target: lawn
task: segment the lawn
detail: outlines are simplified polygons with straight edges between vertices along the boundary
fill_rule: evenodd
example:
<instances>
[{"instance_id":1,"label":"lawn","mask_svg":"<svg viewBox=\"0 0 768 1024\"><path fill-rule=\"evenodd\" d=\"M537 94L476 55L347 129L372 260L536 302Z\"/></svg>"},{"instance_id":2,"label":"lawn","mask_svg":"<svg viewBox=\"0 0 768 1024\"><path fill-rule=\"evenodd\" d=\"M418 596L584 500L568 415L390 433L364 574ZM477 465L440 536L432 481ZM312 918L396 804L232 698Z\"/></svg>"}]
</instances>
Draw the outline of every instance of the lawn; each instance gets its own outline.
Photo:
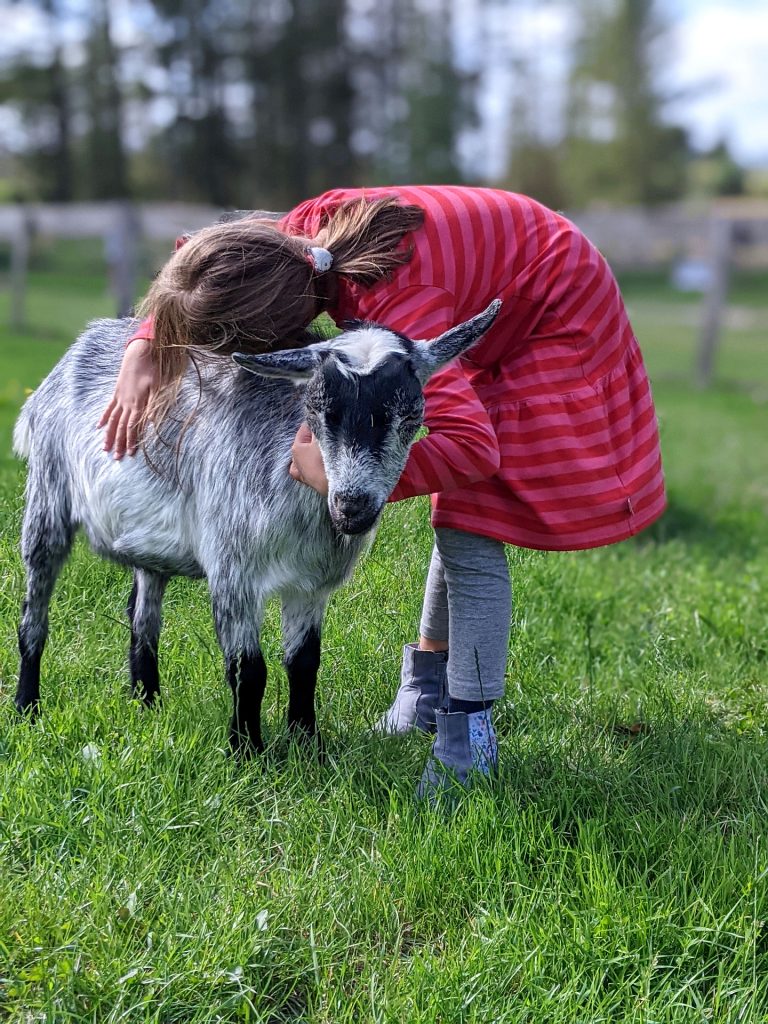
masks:
<instances>
[{"instance_id":1,"label":"lawn","mask_svg":"<svg viewBox=\"0 0 768 1024\"><path fill-rule=\"evenodd\" d=\"M557 554L510 550L516 605L506 701L498 713L502 771L498 783L464 798L452 815L418 812L412 792L428 747L423 737L380 741L368 731L397 685L400 646L415 634L430 544L427 504L420 499L388 509L373 551L332 603L326 629L318 708L328 752L323 764L289 745L282 729L287 696L274 608L263 638L271 675L266 710L270 755L244 767L225 756L229 702L204 586L179 579L169 589L161 650L165 703L156 713L143 713L127 697L125 606L129 577L78 546L57 587L43 672L44 717L34 727L14 717L15 631L24 582L17 551L24 471L10 457L10 428L19 405L86 320L110 310L102 281L58 267L34 275L28 332L0 337L0 1018L15 1022L312 1022L369 1022L564 1024L768 1021L768 518L768 375L765 285L737 281L715 387L701 394L687 383L698 310L657 282L628 281L626 296L655 382L671 507L654 529L626 544L585 553Z\"/></svg>"}]
</instances>

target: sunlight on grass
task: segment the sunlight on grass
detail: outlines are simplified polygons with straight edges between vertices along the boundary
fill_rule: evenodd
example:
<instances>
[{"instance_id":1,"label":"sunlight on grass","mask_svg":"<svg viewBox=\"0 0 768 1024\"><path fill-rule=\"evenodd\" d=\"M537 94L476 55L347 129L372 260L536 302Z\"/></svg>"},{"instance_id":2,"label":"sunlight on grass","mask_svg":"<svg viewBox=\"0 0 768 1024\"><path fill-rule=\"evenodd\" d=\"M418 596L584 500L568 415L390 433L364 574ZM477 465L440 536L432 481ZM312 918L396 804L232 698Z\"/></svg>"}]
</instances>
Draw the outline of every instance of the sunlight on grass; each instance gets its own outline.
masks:
<instances>
[{"instance_id":1,"label":"sunlight on grass","mask_svg":"<svg viewBox=\"0 0 768 1024\"><path fill-rule=\"evenodd\" d=\"M693 338L684 306L671 301L668 325L653 293L630 299L655 380L671 502L662 522L631 543L585 553L555 554L510 550L516 605L506 700L500 710L501 779L461 801L454 817L417 811L412 792L429 745L423 737L383 741L369 731L397 684L400 646L415 635L430 544L427 501L420 499L389 508L375 547L328 611L319 692L319 721L328 745L324 763L289 744L283 727L288 691L280 666L277 608L270 608L263 642L271 674L266 705L267 756L242 767L225 753L229 702L204 585L178 579L169 587L161 648L164 700L157 712L143 713L127 697L125 605L130 579L78 544L55 593L43 673L44 716L34 728L14 716L15 631L24 578L17 551L24 471L9 459L10 429L19 404L65 347L69 325L48 340L0 335L0 719L0 1016L10 1021L91 1022L437 1022L755 1024L768 1018L768 623L768 476L765 453L768 408L757 387L768 383L759 334L750 326L731 328L722 370L748 386L696 393L682 380ZM93 314L94 288L67 307L73 330ZM63 308L52 291L44 309Z\"/></svg>"}]
</instances>

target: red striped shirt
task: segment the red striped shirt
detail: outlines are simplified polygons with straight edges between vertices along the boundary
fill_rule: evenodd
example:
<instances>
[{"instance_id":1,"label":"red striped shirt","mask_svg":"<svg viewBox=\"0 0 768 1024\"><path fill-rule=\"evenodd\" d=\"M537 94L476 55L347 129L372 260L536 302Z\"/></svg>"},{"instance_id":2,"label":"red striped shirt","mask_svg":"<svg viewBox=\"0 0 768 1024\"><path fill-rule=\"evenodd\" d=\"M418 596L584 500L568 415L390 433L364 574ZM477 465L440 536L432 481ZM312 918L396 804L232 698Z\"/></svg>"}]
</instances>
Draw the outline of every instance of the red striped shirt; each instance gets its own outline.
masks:
<instances>
[{"instance_id":1,"label":"red striped shirt","mask_svg":"<svg viewBox=\"0 0 768 1024\"><path fill-rule=\"evenodd\" d=\"M394 195L425 210L424 225L402 243L413 248L413 258L390 279L365 290L341 278L339 301L331 314L338 323L353 317L373 320L416 338L431 338L484 309L494 297L505 302L493 327L467 357L437 373L428 384L425 421L430 433L415 444L391 501L428 493L433 495L433 524L474 532L525 547L558 550L587 548L622 541L652 523L666 507L656 419L647 374L616 283L604 259L571 222L525 196L489 189L420 186L332 191L298 206L282 222L283 229L313 237L340 202L355 198Z\"/></svg>"}]
</instances>

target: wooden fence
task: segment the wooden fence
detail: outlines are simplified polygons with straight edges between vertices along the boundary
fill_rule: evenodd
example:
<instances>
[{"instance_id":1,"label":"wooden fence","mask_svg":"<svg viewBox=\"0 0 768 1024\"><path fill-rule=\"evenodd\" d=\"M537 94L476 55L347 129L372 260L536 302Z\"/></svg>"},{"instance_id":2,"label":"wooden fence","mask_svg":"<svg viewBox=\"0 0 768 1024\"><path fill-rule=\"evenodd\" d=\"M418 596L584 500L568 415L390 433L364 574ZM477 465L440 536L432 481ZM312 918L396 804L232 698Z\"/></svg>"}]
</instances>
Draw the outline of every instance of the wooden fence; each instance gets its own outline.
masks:
<instances>
[{"instance_id":1,"label":"wooden fence","mask_svg":"<svg viewBox=\"0 0 768 1024\"><path fill-rule=\"evenodd\" d=\"M702 207L676 204L660 208L593 208L573 214L572 218L618 270L678 266L691 270L703 294L702 315L694 372L697 383L704 388L711 381L726 306L729 273L733 265L768 268L768 202L729 200ZM10 318L13 328L22 329L25 322L26 289L33 238L101 238L117 315L128 315L135 301L141 268L142 247L148 242L163 242L170 252L174 238L187 231L194 231L215 221L222 211L205 205L117 201L96 203L0 205L0 241L10 245Z\"/></svg>"}]
</instances>

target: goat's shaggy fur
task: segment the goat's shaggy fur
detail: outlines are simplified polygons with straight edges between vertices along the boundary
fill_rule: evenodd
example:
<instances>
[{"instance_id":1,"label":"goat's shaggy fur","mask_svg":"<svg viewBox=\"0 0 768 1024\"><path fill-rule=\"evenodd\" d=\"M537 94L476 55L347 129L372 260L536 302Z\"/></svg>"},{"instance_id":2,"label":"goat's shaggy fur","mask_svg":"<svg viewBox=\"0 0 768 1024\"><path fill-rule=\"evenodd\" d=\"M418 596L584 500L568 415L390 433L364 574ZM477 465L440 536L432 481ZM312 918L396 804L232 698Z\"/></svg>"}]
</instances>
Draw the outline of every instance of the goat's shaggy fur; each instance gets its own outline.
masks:
<instances>
[{"instance_id":1,"label":"goat's shaggy fur","mask_svg":"<svg viewBox=\"0 0 768 1024\"><path fill-rule=\"evenodd\" d=\"M21 667L16 702L20 711L38 710L40 659L46 639L50 596L79 526L96 553L134 569L134 584L128 607L131 630L130 666L134 692L150 705L159 692L157 653L163 591L171 575L207 578L217 630L235 703L230 738L234 748L261 749L260 710L267 675L258 640L265 602L274 593L281 598L285 662L289 679L289 727L312 734L316 732L314 692L320 653L320 629L329 595L346 579L373 536L380 513L403 468L423 413L422 385L431 373L472 345L495 318L498 304L429 345L417 345L387 330L365 326L332 341L263 356L238 355L236 364L218 357L201 366L202 388L191 370L183 383L174 418L163 425L164 440L150 438L147 452L117 462L102 450L102 433L94 427L111 394L132 321L97 321L85 332L26 403L13 433L16 452L29 460L22 552L27 572L27 589L19 632ZM318 438L330 485L327 499L288 476L292 440L305 418Z\"/></svg>"}]
</instances>

